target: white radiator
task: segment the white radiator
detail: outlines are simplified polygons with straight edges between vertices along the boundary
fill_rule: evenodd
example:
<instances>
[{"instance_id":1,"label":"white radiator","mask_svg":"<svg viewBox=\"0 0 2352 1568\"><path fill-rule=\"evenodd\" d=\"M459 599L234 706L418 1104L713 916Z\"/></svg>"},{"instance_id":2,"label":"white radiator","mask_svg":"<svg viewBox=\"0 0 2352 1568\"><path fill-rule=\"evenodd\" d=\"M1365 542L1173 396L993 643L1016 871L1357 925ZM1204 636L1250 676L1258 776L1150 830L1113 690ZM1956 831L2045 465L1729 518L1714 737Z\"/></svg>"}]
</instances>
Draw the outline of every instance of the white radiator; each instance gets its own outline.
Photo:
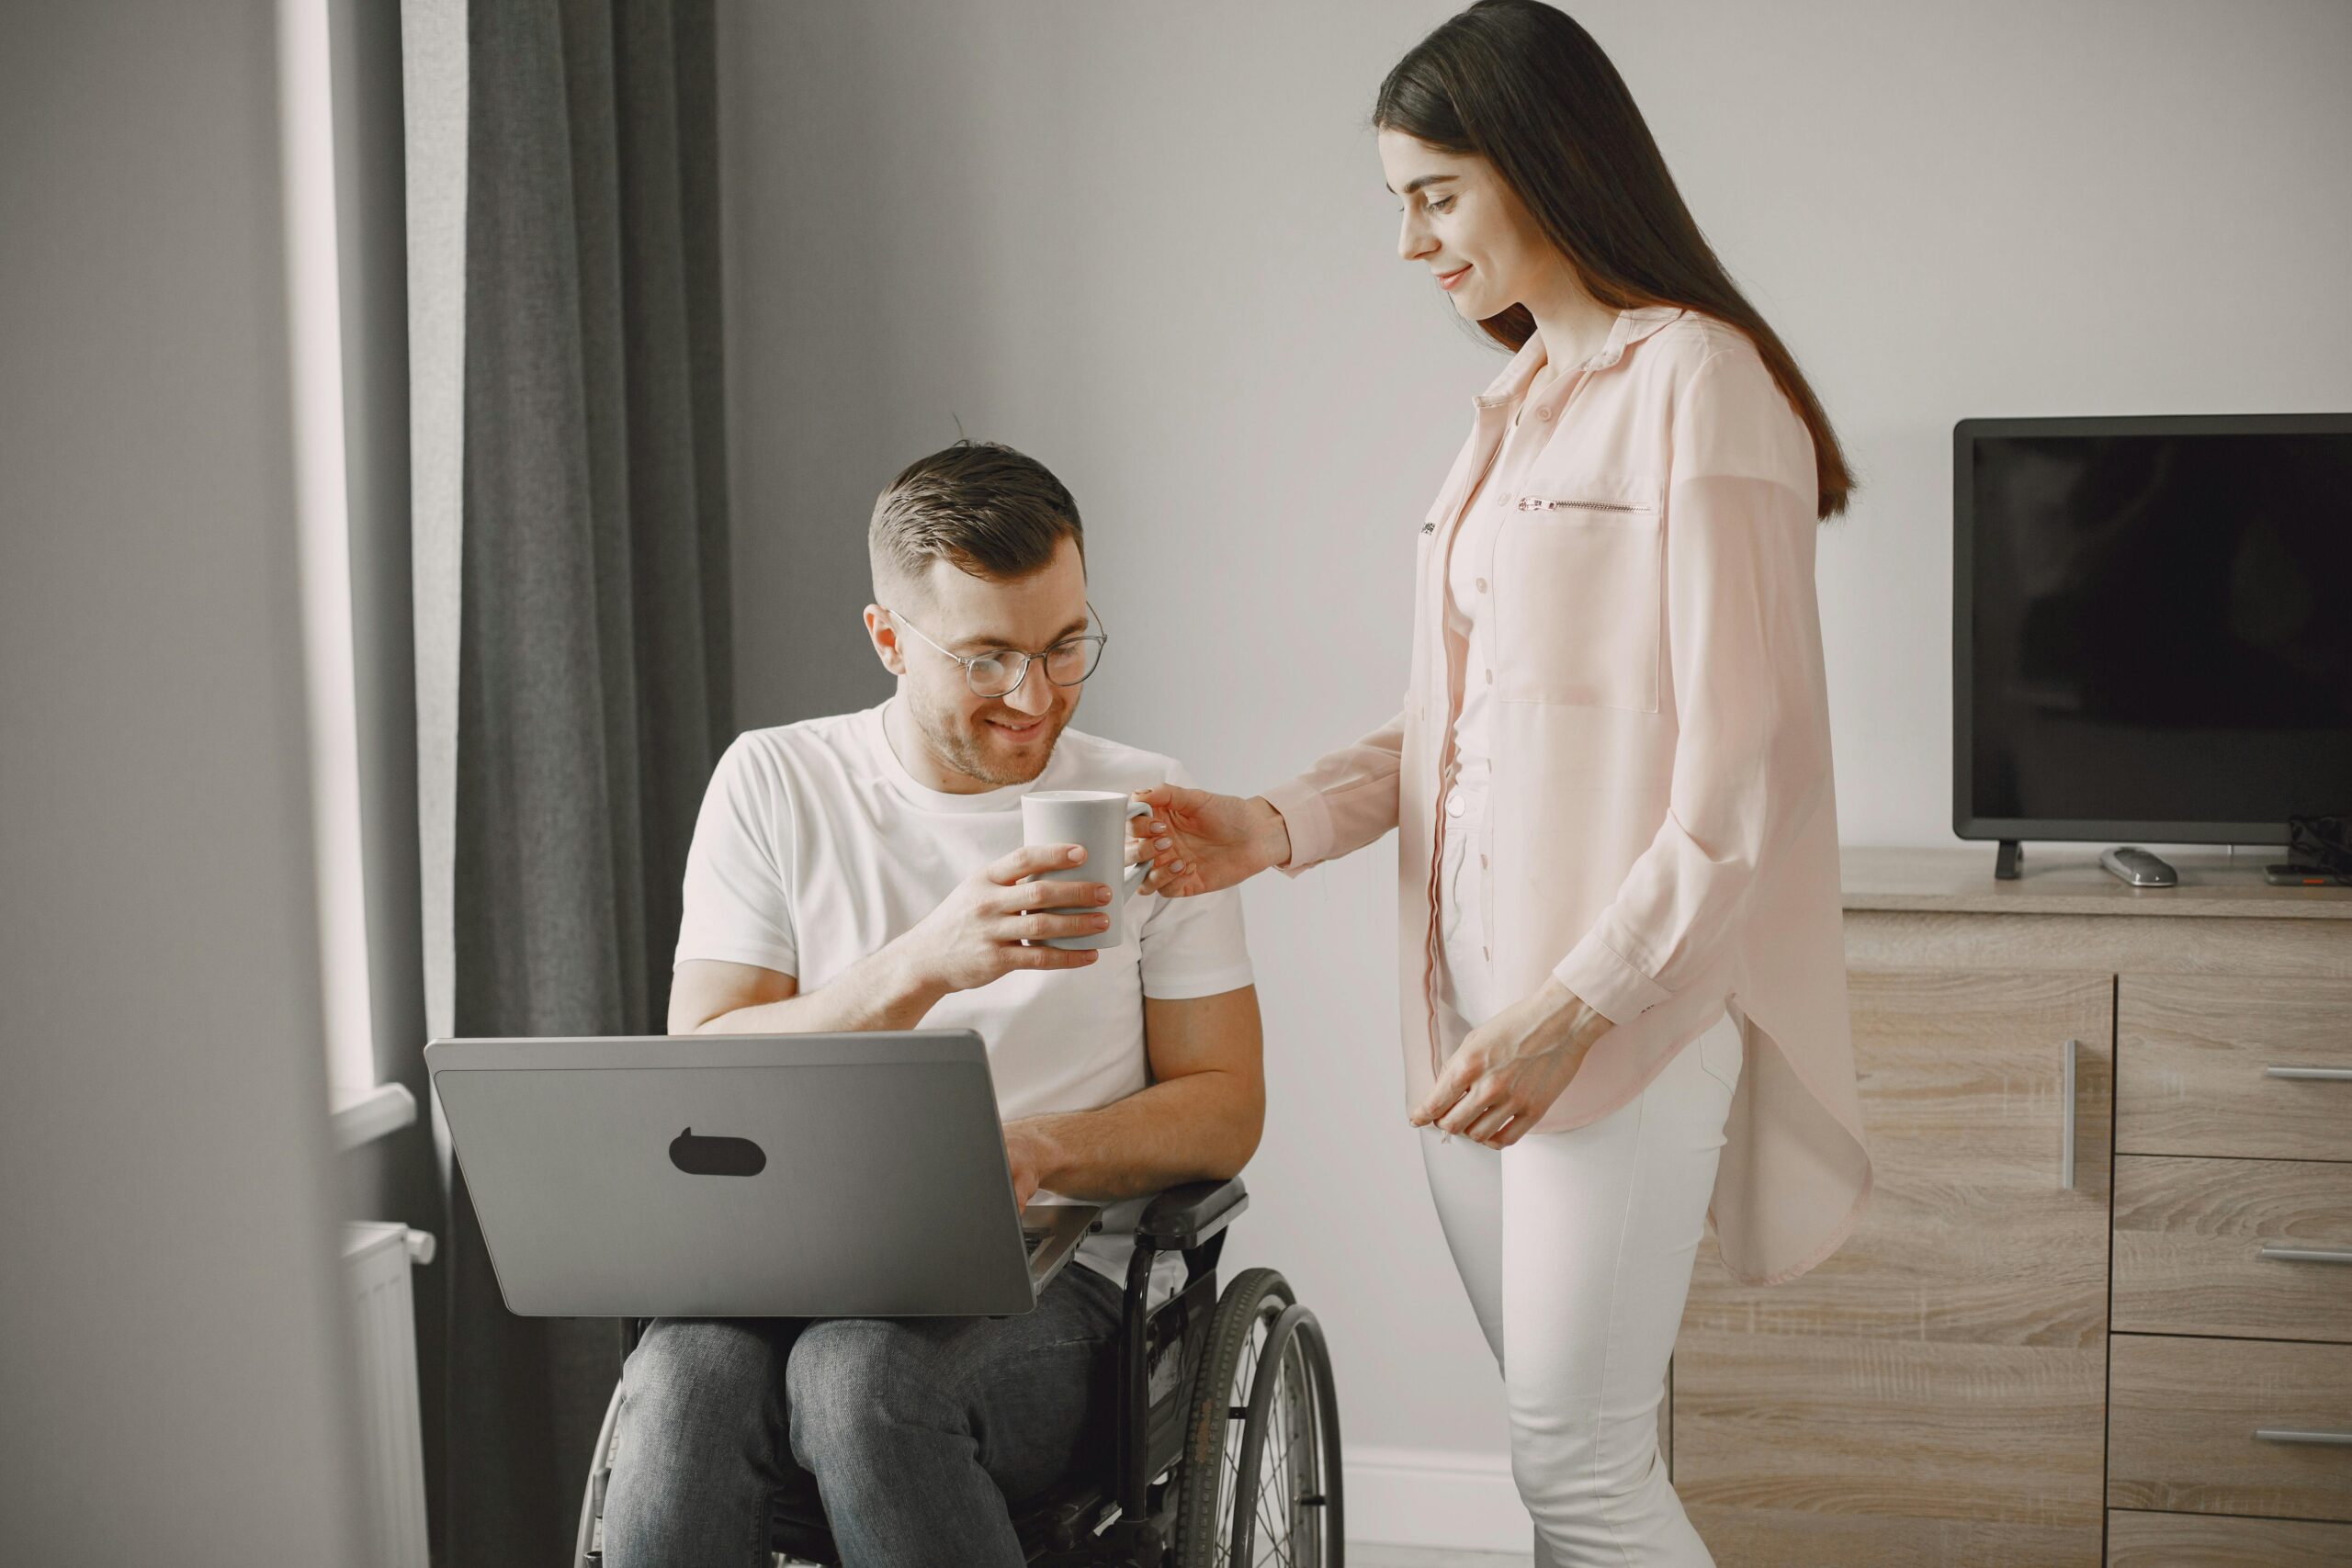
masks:
<instances>
[{"instance_id":1,"label":"white radiator","mask_svg":"<svg viewBox=\"0 0 2352 1568\"><path fill-rule=\"evenodd\" d=\"M354 1328L363 1469L362 1490L371 1568L428 1568L427 1528L410 1263L431 1261L434 1237L392 1224L348 1224L344 1227L343 1269Z\"/></svg>"}]
</instances>

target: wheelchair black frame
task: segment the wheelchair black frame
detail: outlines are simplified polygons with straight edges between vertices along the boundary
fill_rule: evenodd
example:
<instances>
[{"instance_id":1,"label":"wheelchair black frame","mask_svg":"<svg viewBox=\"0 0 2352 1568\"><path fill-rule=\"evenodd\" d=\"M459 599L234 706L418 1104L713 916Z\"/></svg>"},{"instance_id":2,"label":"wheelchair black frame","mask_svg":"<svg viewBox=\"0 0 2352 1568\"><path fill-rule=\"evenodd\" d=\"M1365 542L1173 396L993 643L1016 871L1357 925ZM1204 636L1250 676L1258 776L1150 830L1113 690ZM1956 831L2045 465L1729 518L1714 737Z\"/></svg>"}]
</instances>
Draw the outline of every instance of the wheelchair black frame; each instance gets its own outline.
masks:
<instances>
[{"instance_id":1,"label":"wheelchair black frame","mask_svg":"<svg viewBox=\"0 0 2352 1568\"><path fill-rule=\"evenodd\" d=\"M1170 1547L1152 1509L1151 1486L1182 1462L1191 1389L1218 1302L1217 1270L1229 1224L1250 1206L1246 1188L1238 1180L1193 1182L1155 1197L1138 1224L1124 1291L1114 1400L1114 1450L1108 1499L1117 1509L1103 1524L1080 1529L1098 1545L1136 1562L1159 1562ZM1184 1258L1187 1279L1176 1294L1155 1309L1148 1307L1153 1265L1169 1252ZM1074 1540L1050 1549L1035 1562L1046 1568L1092 1560L1091 1549ZM1176 1396L1155 1400L1155 1387Z\"/></svg>"}]
</instances>

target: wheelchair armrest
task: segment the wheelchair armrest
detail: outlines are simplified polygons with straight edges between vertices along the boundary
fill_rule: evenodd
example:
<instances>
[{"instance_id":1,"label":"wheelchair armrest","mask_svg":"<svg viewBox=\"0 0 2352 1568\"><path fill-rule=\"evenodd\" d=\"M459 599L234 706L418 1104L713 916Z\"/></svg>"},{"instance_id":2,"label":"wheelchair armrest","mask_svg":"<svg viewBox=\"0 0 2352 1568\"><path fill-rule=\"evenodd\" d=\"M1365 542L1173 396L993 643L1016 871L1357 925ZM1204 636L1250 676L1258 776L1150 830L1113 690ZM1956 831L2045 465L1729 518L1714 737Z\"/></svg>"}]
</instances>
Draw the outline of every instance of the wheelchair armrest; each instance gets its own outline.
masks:
<instances>
[{"instance_id":1,"label":"wheelchair armrest","mask_svg":"<svg viewBox=\"0 0 2352 1568\"><path fill-rule=\"evenodd\" d=\"M1168 1189L1152 1199L1138 1222L1136 1233L1139 1241L1160 1252L1192 1250L1220 1232L1249 1206L1246 1189L1238 1178L1222 1181L1199 1181Z\"/></svg>"}]
</instances>

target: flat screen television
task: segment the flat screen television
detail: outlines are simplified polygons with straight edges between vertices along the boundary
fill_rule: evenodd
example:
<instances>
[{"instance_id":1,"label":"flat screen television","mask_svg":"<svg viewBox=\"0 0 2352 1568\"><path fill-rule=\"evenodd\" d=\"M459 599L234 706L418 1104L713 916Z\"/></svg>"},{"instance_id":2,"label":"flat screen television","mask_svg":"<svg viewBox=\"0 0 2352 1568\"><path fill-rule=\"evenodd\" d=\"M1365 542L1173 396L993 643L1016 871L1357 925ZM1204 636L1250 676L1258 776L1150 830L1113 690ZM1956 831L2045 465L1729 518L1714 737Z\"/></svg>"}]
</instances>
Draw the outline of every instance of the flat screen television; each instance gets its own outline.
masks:
<instances>
[{"instance_id":1,"label":"flat screen television","mask_svg":"<svg viewBox=\"0 0 2352 1568\"><path fill-rule=\"evenodd\" d=\"M2280 844L2288 817L2352 813L2352 414L1966 419L1954 431L1954 829L1962 839Z\"/></svg>"}]
</instances>

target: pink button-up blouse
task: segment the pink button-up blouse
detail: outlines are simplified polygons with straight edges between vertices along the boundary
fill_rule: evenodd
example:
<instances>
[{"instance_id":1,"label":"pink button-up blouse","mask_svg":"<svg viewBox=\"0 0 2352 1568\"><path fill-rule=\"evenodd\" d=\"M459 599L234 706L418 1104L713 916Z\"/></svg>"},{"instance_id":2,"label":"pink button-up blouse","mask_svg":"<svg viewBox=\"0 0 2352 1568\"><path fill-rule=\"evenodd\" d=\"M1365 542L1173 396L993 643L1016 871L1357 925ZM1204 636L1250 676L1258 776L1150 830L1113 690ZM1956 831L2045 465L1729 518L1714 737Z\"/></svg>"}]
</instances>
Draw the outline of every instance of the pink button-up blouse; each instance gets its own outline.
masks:
<instances>
[{"instance_id":1,"label":"pink button-up blouse","mask_svg":"<svg viewBox=\"0 0 2352 1568\"><path fill-rule=\"evenodd\" d=\"M1621 312L1601 352L1553 381L1521 415L1549 434L1507 474L1488 472L1544 351L1532 340L1475 404L1473 430L1419 534L1412 671L1403 711L1386 726L1266 794L1289 824L1293 874L1399 829L1400 962L1408 1103L1425 1098L1438 1071L1436 869L1450 823L1441 805L1466 679L1489 682L1488 917L1495 995L1526 997L1550 975L1613 1022L1535 1131L1588 1124L1626 1103L1726 1007L1741 1027L1746 1054L1709 1211L1726 1267L1743 1281L1773 1282L1797 1276L1832 1253L1858 1220L1871 1186L1848 1018L1827 704L1814 577L1817 480L1810 435L1744 333L1696 312L1655 307ZM1493 630L1491 670L1467 671L1463 638L1446 635L1445 579L1467 501L1484 482L1501 525L1480 530Z\"/></svg>"}]
</instances>

